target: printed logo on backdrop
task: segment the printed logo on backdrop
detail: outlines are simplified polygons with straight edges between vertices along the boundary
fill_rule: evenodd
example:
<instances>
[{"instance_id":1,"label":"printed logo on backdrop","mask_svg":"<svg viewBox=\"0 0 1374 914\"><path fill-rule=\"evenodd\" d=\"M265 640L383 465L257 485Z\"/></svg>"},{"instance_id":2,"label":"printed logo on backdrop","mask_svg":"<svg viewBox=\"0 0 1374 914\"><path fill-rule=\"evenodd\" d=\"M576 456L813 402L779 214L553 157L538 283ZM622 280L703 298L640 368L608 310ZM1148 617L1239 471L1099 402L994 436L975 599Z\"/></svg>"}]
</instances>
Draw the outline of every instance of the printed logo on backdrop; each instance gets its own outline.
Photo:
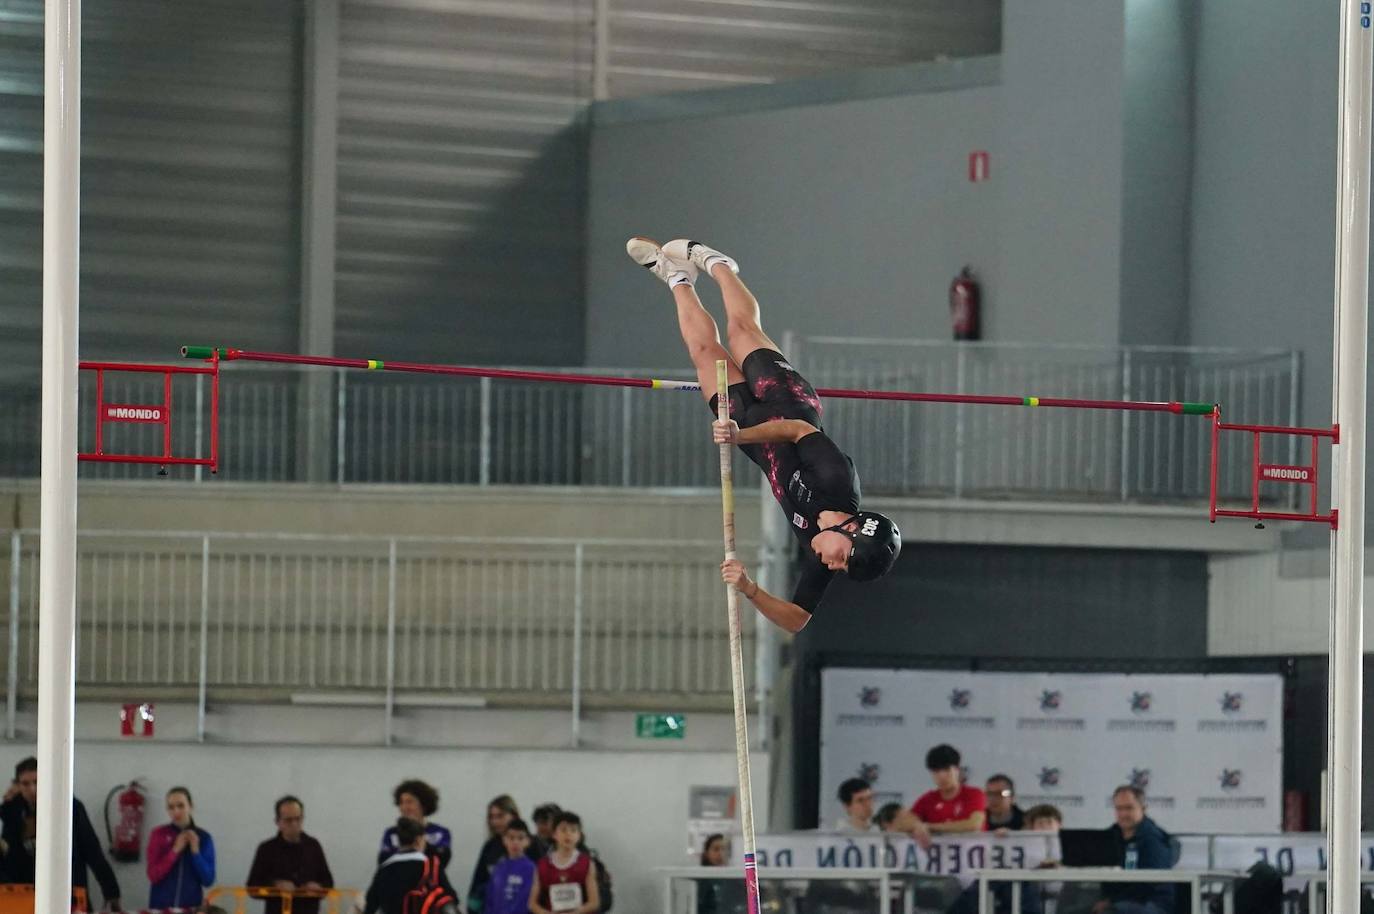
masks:
<instances>
[{"instance_id":1,"label":"printed logo on backdrop","mask_svg":"<svg viewBox=\"0 0 1374 914\"><path fill-rule=\"evenodd\" d=\"M1079 731L1087 729L1085 719L1080 717L1058 717L1063 705L1063 693L1059 690L1046 689L1041 691L1039 698L1040 717L1020 717L1017 721L1017 730L1062 731Z\"/></svg>"},{"instance_id":2,"label":"printed logo on backdrop","mask_svg":"<svg viewBox=\"0 0 1374 914\"><path fill-rule=\"evenodd\" d=\"M995 729L995 719L990 716L978 716L969 714L974 704L973 690L954 688L947 697L948 702L952 715L931 715L926 718L926 727L933 729Z\"/></svg>"},{"instance_id":3,"label":"printed logo on backdrop","mask_svg":"<svg viewBox=\"0 0 1374 914\"><path fill-rule=\"evenodd\" d=\"M1151 769L1133 767L1125 781L1128 785L1141 791L1146 795L1146 805L1158 809L1174 809L1176 805L1176 798L1172 796L1157 796L1150 793L1149 788L1151 781ZM1113 797L1109 797L1107 801L1108 808L1112 806Z\"/></svg>"},{"instance_id":4,"label":"printed logo on backdrop","mask_svg":"<svg viewBox=\"0 0 1374 914\"><path fill-rule=\"evenodd\" d=\"M1064 808L1082 808L1085 804L1084 796L1067 792L1063 792L1066 788L1063 770L1057 766L1042 766L1037 775L1039 793L1017 797L1026 806L1037 804L1048 803Z\"/></svg>"},{"instance_id":5,"label":"printed logo on backdrop","mask_svg":"<svg viewBox=\"0 0 1374 914\"><path fill-rule=\"evenodd\" d=\"M1263 809L1268 805L1264 796L1246 796L1242 794L1244 784L1243 769L1222 768L1217 777L1219 791L1218 795L1198 797L1197 808L1202 809Z\"/></svg>"},{"instance_id":6,"label":"printed logo on backdrop","mask_svg":"<svg viewBox=\"0 0 1374 914\"><path fill-rule=\"evenodd\" d=\"M1268 728L1268 721L1262 718L1241 718L1245 696L1240 692L1224 691L1219 700L1220 710L1222 715L1221 719L1199 719L1197 726L1198 732L1216 732L1227 733L1250 732L1265 732Z\"/></svg>"},{"instance_id":7,"label":"printed logo on backdrop","mask_svg":"<svg viewBox=\"0 0 1374 914\"><path fill-rule=\"evenodd\" d=\"M1128 718L1114 718L1106 720L1106 728L1110 731L1165 732L1176 731L1176 721L1172 719L1158 719L1151 716L1154 712L1152 692L1135 691L1129 696L1128 703L1129 711L1132 716Z\"/></svg>"},{"instance_id":8,"label":"printed logo on backdrop","mask_svg":"<svg viewBox=\"0 0 1374 914\"><path fill-rule=\"evenodd\" d=\"M867 782L872 790L873 798L875 805L880 805L892 802L903 802L903 794L899 791L881 791L877 789L881 778L882 766L875 762L861 762L856 771L855 776Z\"/></svg>"},{"instance_id":9,"label":"printed logo on backdrop","mask_svg":"<svg viewBox=\"0 0 1374 914\"><path fill-rule=\"evenodd\" d=\"M862 686L857 694L860 713L839 713L835 720L838 726L881 727L900 727L906 725L905 716L901 714L885 714L876 712L881 705L882 689L875 686Z\"/></svg>"}]
</instances>

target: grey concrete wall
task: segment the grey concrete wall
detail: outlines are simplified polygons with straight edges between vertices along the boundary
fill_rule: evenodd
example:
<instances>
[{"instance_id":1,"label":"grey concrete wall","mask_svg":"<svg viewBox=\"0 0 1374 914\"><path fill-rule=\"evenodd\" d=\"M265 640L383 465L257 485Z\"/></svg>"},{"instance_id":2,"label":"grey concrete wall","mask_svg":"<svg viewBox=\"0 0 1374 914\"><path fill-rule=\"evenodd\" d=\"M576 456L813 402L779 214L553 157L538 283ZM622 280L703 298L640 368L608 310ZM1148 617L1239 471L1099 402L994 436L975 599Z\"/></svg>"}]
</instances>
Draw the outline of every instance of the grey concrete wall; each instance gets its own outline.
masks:
<instances>
[{"instance_id":1,"label":"grey concrete wall","mask_svg":"<svg viewBox=\"0 0 1374 914\"><path fill-rule=\"evenodd\" d=\"M1009 3L1004 6L1000 145L997 183L1001 197L996 226L1000 265L994 304L987 315L990 338L1111 344L1118 343L1122 177L1124 12L1121 0L1040 0L1034 3Z\"/></svg>"},{"instance_id":2,"label":"grey concrete wall","mask_svg":"<svg viewBox=\"0 0 1374 914\"><path fill-rule=\"evenodd\" d=\"M1276 1L1259 4L1208 3L1199 5L1195 89L1196 124L1191 203L1188 334L1192 344L1250 347L1281 346L1300 349L1304 362L1301 423L1329 424L1334 254L1338 4L1292 4Z\"/></svg>"},{"instance_id":3,"label":"grey concrete wall","mask_svg":"<svg viewBox=\"0 0 1374 914\"><path fill-rule=\"evenodd\" d=\"M685 362L670 298L663 285L627 260L622 246L628 236L694 237L734 254L762 305L765 327L778 333L793 327L810 334L948 337L947 286L964 263L992 275L997 251L995 182L968 183L966 158L971 150L996 148L999 90L986 86L828 104L695 116L609 121L603 114L593 129L589 202L587 360L596 365L674 366ZM698 284L708 305L719 309L719 299L708 279Z\"/></svg>"},{"instance_id":4,"label":"grey concrete wall","mask_svg":"<svg viewBox=\"0 0 1374 914\"><path fill-rule=\"evenodd\" d=\"M1189 204L1193 146L1192 125L1194 6L1185 0L1126 0L1123 166L1120 286L1121 317L1120 340L1126 344L1182 345L1187 342Z\"/></svg>"}]
</instances>

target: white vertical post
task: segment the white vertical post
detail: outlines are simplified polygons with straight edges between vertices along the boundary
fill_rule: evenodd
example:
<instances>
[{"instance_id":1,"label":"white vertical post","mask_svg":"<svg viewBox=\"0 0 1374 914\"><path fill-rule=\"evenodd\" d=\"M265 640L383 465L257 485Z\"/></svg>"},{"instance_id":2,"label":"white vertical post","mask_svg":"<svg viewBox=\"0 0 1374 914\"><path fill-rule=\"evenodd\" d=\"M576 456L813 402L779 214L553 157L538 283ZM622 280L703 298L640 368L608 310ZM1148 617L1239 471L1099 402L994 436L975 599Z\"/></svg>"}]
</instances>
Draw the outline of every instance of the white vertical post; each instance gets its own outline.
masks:
<instances>
[{"instance_id":1,"label":"white vertical post","mask_svg":"<svg viewBox=\"0 0 1374 914\"><path fill-rule=\"evenodd\" d=\"M727 604L738 784L738 801L741 819L745 889L748 914L759 914L760 907L757 881L755 837L742 653L742 636L739 612L739 591L727 584ZM719 448L719 456L722 497L724 551L727 562L737 558L734 518L734 497L732 463L732 446L723 443ZM722 422L730 418L730 401L726 360L717 360L718 417Z\"/></svg>"},{"instance_id":2,"label":"white vertical post","mask_svg":"<svg viewBox=\"0 0 1374 914\"><path fill-rule=\"evenodd\" d=\"M205 742L206 728L208 677L208 625L209 603L209 565L210 541L208 536L203 536L201 554L200 634L199 655L199 672L197 722L197 742Z\"/></svg>"},{"instance_id":3,"label":"white vertical post","mask_svg":"<svg viewBox=\"0 0 1374 914\"><path fill-rule=\"evenodd\" d=\"M384 740L386 747L393 744L393 723L395 696L395 654L397 605L396 598L397 570L397 542L394 538L389 540L388 563L387 647Z\"/></svg>"},{"instance_id":4,"label":"white vertical post","mask_svg":"<svg viewBox=\"0 0 1374 914\"><path fill-rule=\"evenodd\" d=\"M16 529L11 535L11 558L8 633L6 723L6 737L11 740L16 737L17 717L20 589L20 577L22 566L22 534Z\"/></svg>"},{"instance_id":5,"label":"white vertical post","mask_svg":"<svg viewBox=\"0 0 1374 914\"><path fill-rule=\"evenodd\" d=\"M40 534L38 724L37 756L39 767L35 885L35 910L51 912L68 909L71 890L71 834L73 791L74 668L77 495L77 441L80 139L80 0L45 0L43 294L43 334Z\"/></svg>"},{"instance_id":6,"label":"white vertical post","mask_svg":"<svg viewBox=\"0 0 1374 914\"><path fill-rule=\"evenodd\" d=\"M630 487L632 479L632 447L631 443L633 431L632 414L633 401L631 387L621 388L621 485L626 488Z\"/></svg>"},{"instance_id":7,"label":"white vertical post","mask_svg":"<svg viewBox=\"0 0 1374 914\"><path fill-rule=\"evenodd\" d=\"M484 377L479 380L480 413L479 446L479 485L488 486L491 480L492 445L492 383L490 378Z\"/></svg>"},{"instance_id":8,"label":"white vertical post","mask_svg":"<svg viewBox=\"0 0 1374 914\"><path fill-rule=\"evenodd\" d=\"M337 401L336 405L337 415L337 447L336 460L337 484L344 485L346 478L347 392L346 379L347 375L346 371L340 370L336 372L337 384Z\"/></svg>"},{"instance_id":9,"label":"white vertical post","mask_svg":"<svg viewBox=\"0 0 1374 914\"><path fill-rule=\"evenodd\" d=\"M1356 914L1360 911L1363 610L1365 427L1367 370L1370 129L1371 113L1371 19L1358 0L1341 0L1337 224L1333 369L1333 417L1340 430L1339 443L1333 447L1333 508L1339 511L1338 528L1331 532L1330 709L1328 724L1328 765L1331 792L1328 855L1330 870L1328 910L1336 914Z\"/></svg>"},{"instance_id":10,"label":"white vertical post","mask_svg":"<svg viewBox=\"0 0 1374 914\"><path fill-rule=\"evenodd\" d=\"M204 375L196 374L195 379L195 406L194 447L193 452L196 457L200 458L203 441L203 419ZM203 478L203 466L197 464L194 468L194 480L200 482Z\"/></svg>"},{"instance_id":11,"label":"white vertical post","mask_svg":"<svg viewBox=\"0 0 1374 914\"><path fill-rule=\"evenodd\" d=\"M1124 503L1129 499L1129 480L1130 424L1131 414L1129 410L1124 410L1119 413L1122 422L1120 443L1121 447L1120 468L1120 501ZM1128 401L1131 397L1131 353L1129 348L1121 347L1121 398Z\"/></svg>"},{"instance_id":12,"label":"white vertical post","mask_svg":"<svg viewBox=\"0 0 1374 914\"><path fill-rule=\"evenodd\" d=\"M603 100L609 98L610 23L611 4L610 0L594 0L593 23L594 32L593 49L593 100Z\"/></svg>"},{"instance_id":13,"label":"white vertical post","mask_svg":"<svg viewBox=\"0 0 1374 914\"><path fill-rule=\"evenodd\" d=\"M571 748L578 748L580 744L581 692L582 639L584 600L583 591L584 569L584 544L579 542L575 545L574 556L574 585L572 667L571 728Z\"/></svg>"}]
</instances>

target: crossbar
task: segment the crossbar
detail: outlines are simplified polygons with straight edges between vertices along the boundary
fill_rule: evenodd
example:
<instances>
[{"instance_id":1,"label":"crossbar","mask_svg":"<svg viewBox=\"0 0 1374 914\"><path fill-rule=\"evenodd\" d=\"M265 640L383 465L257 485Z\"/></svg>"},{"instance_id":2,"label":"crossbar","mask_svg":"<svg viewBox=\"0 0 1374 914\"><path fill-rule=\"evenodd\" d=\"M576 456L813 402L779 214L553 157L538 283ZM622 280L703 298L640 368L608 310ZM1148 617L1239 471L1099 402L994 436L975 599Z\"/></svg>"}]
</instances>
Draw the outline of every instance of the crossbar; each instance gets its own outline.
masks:
<instances>
[{"instance_id":1,"label":"crossbar","mask_svg":"<svg viewBox=\"0 0 1374 914\"><path fill-rule=\"evenodd\" d=\"M621 377L585 374L548 372L369 359L353 359L185 345L181 350L184 358L252 361L380 371L390 371L574 384L668 390L701 391L700 384L688 381ZM984 405L1152 412L1211 416L1216 404L1181 401L1155 401L1109 400L1030 396L956 394L839 388L818 388L819 396L841 399L856 399Z\"/></svg>"}]
</instances>

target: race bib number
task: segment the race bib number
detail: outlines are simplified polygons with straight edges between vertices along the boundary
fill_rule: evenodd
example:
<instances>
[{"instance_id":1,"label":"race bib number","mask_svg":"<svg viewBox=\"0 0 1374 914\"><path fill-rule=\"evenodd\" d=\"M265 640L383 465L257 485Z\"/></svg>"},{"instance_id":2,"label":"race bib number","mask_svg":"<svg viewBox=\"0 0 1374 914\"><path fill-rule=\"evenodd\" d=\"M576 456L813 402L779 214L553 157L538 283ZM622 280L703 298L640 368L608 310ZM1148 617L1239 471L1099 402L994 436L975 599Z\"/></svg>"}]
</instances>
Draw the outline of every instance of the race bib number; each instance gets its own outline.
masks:
<instances>
[{"instance_id":1,"label":"race bib number","mask_svg":"<svg viewBox=\"0 0 1374 914\"><path fill-rule=\"evenodd\" d=\"M549 886L550 909L554 912L573 912L583 904L582 885L575 883L566 883Z\"/></svg>"}]
</instances>

